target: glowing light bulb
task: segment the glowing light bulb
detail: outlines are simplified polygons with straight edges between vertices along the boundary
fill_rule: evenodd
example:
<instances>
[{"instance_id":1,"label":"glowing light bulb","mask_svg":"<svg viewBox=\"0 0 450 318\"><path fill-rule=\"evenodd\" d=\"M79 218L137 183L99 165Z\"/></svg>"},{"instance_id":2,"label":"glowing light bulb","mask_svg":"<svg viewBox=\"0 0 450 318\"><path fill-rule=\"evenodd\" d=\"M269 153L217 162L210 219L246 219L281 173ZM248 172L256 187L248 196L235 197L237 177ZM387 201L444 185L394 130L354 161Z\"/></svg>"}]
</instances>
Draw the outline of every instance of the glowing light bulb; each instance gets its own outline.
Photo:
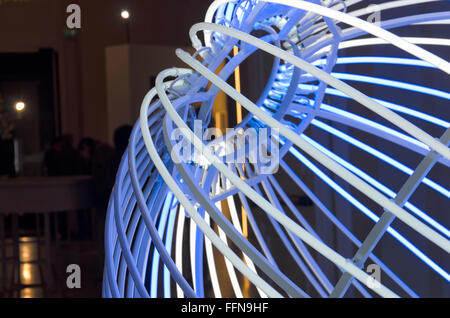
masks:
<instances>
[{"instance_id":1,"label":"glowing light bulb","mask_svg":"<svg viewBox=\"0 0 450 318\"><path fill-rule=\"evenodd\" d=\"M25 110L26 106L26 104L22 101L18 101L15 105L15 110L18 112L23 112Z\"/></svg>"},{"instance_id":2,"label":"glowing light bulb","mask_svg":"<svg viewBox=\"0 0 450 318\"><path fill-rule=\"evenodd\" d=\"M128 10L124 10L121 12L121 16L124 20L128 20L130 18L130 14Z\"/></svg>"}]
</instances>

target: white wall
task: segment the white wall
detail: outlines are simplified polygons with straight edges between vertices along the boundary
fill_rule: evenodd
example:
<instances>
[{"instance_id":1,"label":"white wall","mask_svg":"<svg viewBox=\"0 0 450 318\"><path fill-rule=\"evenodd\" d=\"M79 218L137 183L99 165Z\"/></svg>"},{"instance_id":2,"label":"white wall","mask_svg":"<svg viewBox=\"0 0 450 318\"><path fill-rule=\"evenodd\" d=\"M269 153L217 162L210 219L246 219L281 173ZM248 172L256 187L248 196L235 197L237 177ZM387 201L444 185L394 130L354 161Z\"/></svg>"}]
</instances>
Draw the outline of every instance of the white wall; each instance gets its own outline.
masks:
<instances>
[{"instance_id":1,"label":"white wall","mask_svg":"<svg viewBox=\"0 0 450 318\"><path fill-rule=\"evenodd\" d=\"M107 121L108 139L112 143L114 130L120 126L126 124L133 124L137 121L141 104L145 94L149 91L152 77L156 77L162 70L172 67L186 67L175 55L176 46L167 46L137 45L134 44L130 45L119 45L105 48L106 60Z\"/></svg>"}]
</instances>

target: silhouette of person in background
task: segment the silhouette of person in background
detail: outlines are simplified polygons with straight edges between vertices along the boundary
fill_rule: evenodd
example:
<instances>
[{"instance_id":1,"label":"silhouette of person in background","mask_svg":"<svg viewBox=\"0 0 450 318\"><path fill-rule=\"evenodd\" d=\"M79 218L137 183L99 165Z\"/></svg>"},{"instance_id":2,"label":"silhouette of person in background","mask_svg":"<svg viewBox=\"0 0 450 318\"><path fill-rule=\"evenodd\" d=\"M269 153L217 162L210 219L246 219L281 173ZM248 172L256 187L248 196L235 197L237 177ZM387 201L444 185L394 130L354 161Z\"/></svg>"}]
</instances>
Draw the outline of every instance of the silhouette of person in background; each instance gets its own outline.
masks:
<instances>
[{"instance_id":1,"label":"silhouette of person in background","mask_svg":"<svg viewBox=\"0 0 450 318\"><path fill-rule=\"evenodd\" d=\"M114 185L117 172L121 159L127 147L132 128L130 125L125 125L116 129L113 136L114 144L114 148L107 144L92 138L83 138L78 145L78 149L73 148L73 139L71 135L64 135L55 139L50 148L45 154L44 164L48 175L49 176L92 175L96 200L96 208L92 211L78 211L77 215L79 228L77 233L71 233L72 236L82 240L92 236L98 240L98 248L101 255L103 251L103 237L107 207L112 190ZM66 237L67 221L67 217L64 213L60 215L59 222L62 237ZM92 224L92 213L95 213L96 223Z\"/></svg>"},{"instance_id":2,"label":"silhouette of person in background","mask_svg":"<svg viewBox=\"0 0 450 318\"><path fill-rule=\"evenodd\" d=\"M111 192L115 182L115 179L121 158L127 147L129 138L133 127L127 124L116 129L113 136L115 147L115 149L106 144L91 138L85 138L80 141L79 148L80 160L79 169L82 174L90 174L93 176L98 202L98 208L106 211L107 206Z\"/></svg>"},{"instance_id":3,"label":"silhouette of person in background","mask_svg":"<svg viewBox=\"0 0 450 318\"><path fill-rule=\"evenodd\" d=\"M132 126L130 125L125 125L116 129L114 135L115 153L114 170L117 172L123 155L126 150L128 146L129 140L132 130ZM114 178L115 180L115 175Z\"/></svg>"},{"instance_id":4,"label":"silhouette of person in background","mask_svg":"<svg viewBox=\"0 0 450 318\"><path fill-rule=\"evenodd\" d=\"M105 225L106 212L111 194L115 181L118 168L122 157L127 148L132 129L131 125L125 125L116 129L113 136L115 149L106 144L91 138L85 138L80 141L78 148L80 159L79 169L81 174L88 174L92 175L97 199L96 213L97 219L97 224L95 226L99 243L99 250L103 252L103 236ZM86 224L89 216L81 213L79 215L79 224ZM81 235L86 236L87 228L83 228Z\"/></svg>"},{"instance_id":5,"label":"silhouette of person in background","mask_svg":"<svg viewBox=\"0 0 450 318\"><path fill-rule=\"evenodd\" d=\"M52 143L49 149L45 152L44 161L44 167L47 176L53 177L72 176L79 174L79 158L77 150L73 147L73 135L67 134L55 139ZM59 233L63 239L67 238L68 232L68 217L66 213L57 213L56 222L58 221Z\"/></svg>"},{"instance_id":6,"label":"silhouette of person in background","mask_svg":"<svg viewBox=\"0 0 450 318\"><path fill-rule=\"evenodd\" d=\"M55 139L51 145L50 149L45 152L44 163L48 176L70 176L79 174L79 164L78 155L76 150L73 145L73 136L68 134L62 136Z\"/></svg>"},{"instance_id":7,"label":"silhouette of person in background","mask_svg":"<svg viewBox=\"0 0 450 318\"><path fill-rule=\"evenodd\" d=\"M121 159L127 147L132 128L129 124L116 129L113 137L115 146L115 149L105 144L90 138L86 138L80 141L79 148L79 152L81 160L80 168L84 174L92 174L97 198L96 217L97 222L93 225L97 234L98 246L100 253L99 258L101 262L103 261L104 241L104 231L107 207L112 190L114 185L117 172ZM87 218L87 214L79 213L79 224L86 224ZM85 233L87 229L82 229Z\"/></svg>"}]
</instances>

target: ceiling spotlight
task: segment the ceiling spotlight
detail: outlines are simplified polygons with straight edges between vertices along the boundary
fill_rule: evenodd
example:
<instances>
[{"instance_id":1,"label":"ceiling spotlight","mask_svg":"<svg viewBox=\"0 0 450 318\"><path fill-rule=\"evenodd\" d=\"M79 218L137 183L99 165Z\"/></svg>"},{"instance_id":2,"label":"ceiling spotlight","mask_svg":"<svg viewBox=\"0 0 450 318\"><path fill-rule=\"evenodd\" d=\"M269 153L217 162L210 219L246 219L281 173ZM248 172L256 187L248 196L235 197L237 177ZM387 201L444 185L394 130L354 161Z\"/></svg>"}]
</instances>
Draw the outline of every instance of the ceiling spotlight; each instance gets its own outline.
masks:
<instances>
[{"instance_id":1,"label":"ceiling spotlight","mask_svg":"<svg viewBox=\"0 0 450 318\"><path fill-rule=\"evenodd\" d=\"M25 110L26 106L26 104L22 101L18 101L15 105L15 110L20 113L21 112L23 112Z\"/></svg>"},{"instance_id":2,"label":"ceiling spotlight","mask_svg":"<svg viewBox=\"0 0 450 318\"><path fill-rule=\"evenodd\" d=\"M127 20L129 19L130 15L129 11L127 10L122 10L121 15L122 19Z\"/></svg>"}]
</instances>

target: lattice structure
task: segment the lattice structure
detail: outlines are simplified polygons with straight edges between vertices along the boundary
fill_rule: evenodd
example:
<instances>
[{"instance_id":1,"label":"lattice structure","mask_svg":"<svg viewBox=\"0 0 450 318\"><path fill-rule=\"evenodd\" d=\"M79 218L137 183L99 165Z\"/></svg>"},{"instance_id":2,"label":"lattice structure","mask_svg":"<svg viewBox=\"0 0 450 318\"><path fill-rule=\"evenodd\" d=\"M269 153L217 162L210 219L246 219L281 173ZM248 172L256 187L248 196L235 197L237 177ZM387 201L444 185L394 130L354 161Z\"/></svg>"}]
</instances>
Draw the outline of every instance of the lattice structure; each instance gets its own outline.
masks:
<instances>
[{"instance_id":1,"label":"lattice structure","mask_svg":"<svg viewBox=\"0 0 450 318\"><path fill-rule=\"evenodd\" d=\"M381 239L387 237L396 243L391 248L402 249L430 275L448 285L450 277L444 266L449 260L450 249L447 211L426 210L413 197L418 186L428 198L448 204L449 190L428 174L434 168L438 175L448 174L450 125L441 114L448 114L450 94L442 90L394 79L395 72L382 77L346 72L353 66L390 67L398 73L432 72L449 83L450 65L445 59L422 48L449 48L449 39L416 37L412 33L419 27L448 28L450 14L443 5L437 13L424 10L437 2L426 0L385 2L369 10L358 0L320 2L295 0L233 1L219 0L212 3L204 21L191 27L190 36L196 52L193 56L179 49L176 54L190 68L165 70L157 76L156 85L147 95L142 104L140 120L134 127L129 147L122 161L110 202L106 226L106 255L103 293L104 297L222 297L226 286L231 286L232 296L245 297L244 284L261 297L343 297L351 287L356 295L392 297L401 296L417 297L413 281L404 279L401 270L396 272L375 255L374 250ZM259 100L251 101L228 83L238 66L258 50L273 55L273 69ZM206 143L195 130L196 119L206 128L213 126L212 105L219 91L223 91L246 109L246 116L234 129L222 137ZM228 144L246 129L273 132L266 146L268 164L250 160L255 150L247 138L242 149ZM313 179L349 207L344 211L334 211L299 174L299 166L305 178ZM367 157L345 156L319 142L311 131L317 131ZM318 225L322 222L329 223L349 247L346 252L323 238ZM425 112L418 106L400 104L395 97L424 95L438 105ZM376 146L374 139L394 145L404 156L417 158L413 167ZM314 222L291 198L294 191L305 193L313 203ZM363 235L338 217L350 214L364 218L371 225ZM189 149L196 149L200 159L187 161L175 150L181 137L188 141ZM398 56L351 55L358 50L390 47ZM361 168L361 159L365 158L386 168L375 176ZM378 265L384 278L378 285L365 270L367 263ZM400 185L397 189L384 182L386 174L399 174ZM404 17L382 18L396 13L415 9L420 13ZM231 154L233 159L240 149L242 162L225 160ZM249 222L249 235L243 232L242 218ZM379 14L381 21L367 20L373 12ZM278 249L282 248L291 265L280 257ZM401 30L403 37L395 36L389 29ZM430 254L424 250L424 243L432 246ZM270 237L276 237L279 248L275 247ZM366 93L361 87L377 87Z\"/></svg>"}]
</instances>

